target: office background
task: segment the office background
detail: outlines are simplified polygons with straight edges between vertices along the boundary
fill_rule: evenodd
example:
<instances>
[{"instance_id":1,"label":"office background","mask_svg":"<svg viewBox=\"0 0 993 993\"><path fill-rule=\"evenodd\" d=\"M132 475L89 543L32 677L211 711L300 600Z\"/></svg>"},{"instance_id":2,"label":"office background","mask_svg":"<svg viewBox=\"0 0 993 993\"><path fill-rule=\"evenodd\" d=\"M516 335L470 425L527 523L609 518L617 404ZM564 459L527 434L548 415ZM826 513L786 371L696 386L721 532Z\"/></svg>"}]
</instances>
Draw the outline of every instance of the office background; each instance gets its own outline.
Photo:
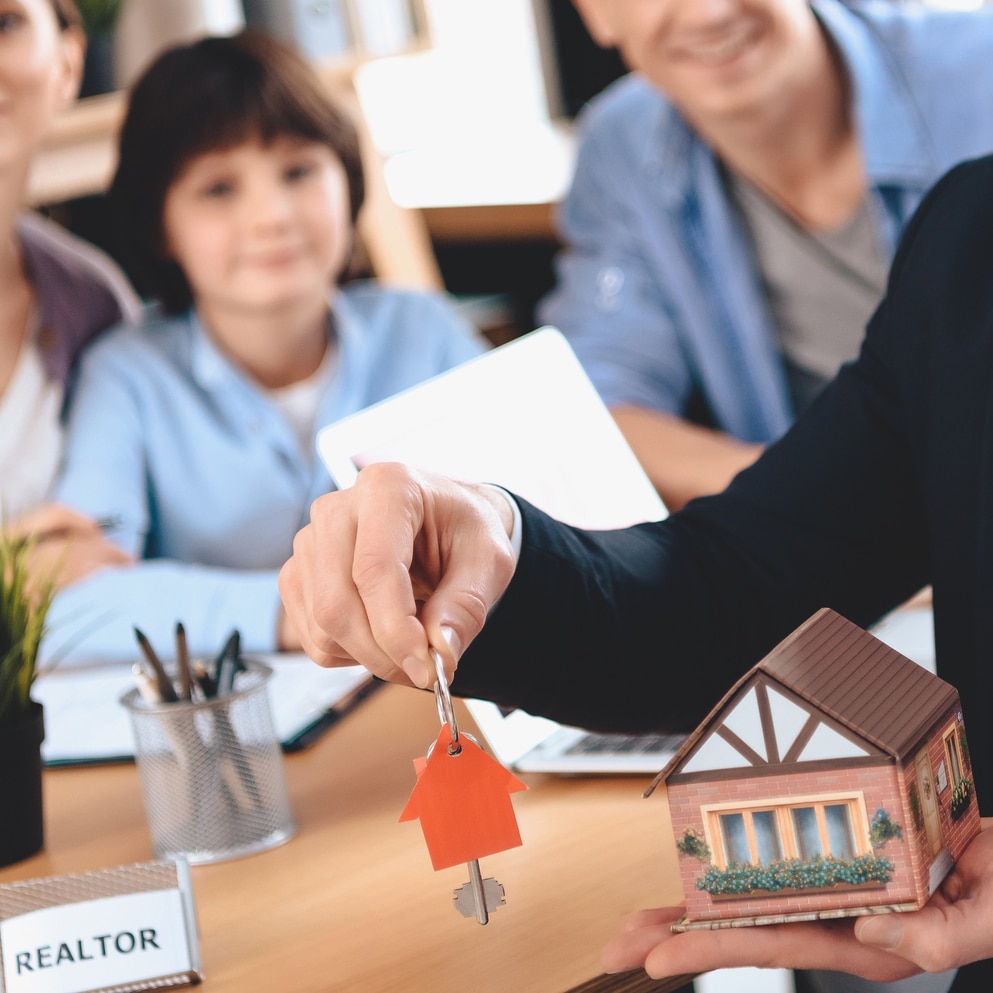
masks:
<instances>
[{"instance_id":1,"label":"office background","mask_svg":"<svg viewBox=\"0 0 993 993\"><path fill-rule=\"evenodd\" d=\"M318 65L342 65L352 76L375 145L386 158L386 175L391 194L403 207L434 210L432 243L446 288L466 302L469 317L498 343L534 327L536 302L551 285L556 244L551 225L551 207L564 194L572 165L571 121L584 102L624 71L616 53L603 51L590 40L570 0L279 0L179 0L167 5L151 0L125 0L110 37L93 37L83 98L125 88L154 54L167 44L208 32L227 33L249 23L283 37ZM96 189L84 195L38 205L61 223L114 254L103 195Z\"/></svg>"}]
</instances>

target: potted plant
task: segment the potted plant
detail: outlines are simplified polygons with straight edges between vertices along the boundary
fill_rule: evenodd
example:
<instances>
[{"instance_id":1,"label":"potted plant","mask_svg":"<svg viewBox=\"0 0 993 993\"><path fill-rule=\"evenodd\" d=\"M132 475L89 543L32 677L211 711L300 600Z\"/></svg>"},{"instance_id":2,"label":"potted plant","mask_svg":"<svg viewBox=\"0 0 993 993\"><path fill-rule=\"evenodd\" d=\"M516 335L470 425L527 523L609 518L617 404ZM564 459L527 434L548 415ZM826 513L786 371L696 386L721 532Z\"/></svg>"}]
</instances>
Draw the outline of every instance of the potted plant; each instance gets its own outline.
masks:
<instances>
[{"instance_id":1,"label":"potted plant","mask_svg":"<svg viewBox=\"0 0 993 993\"><path fill-rule=\"evenodd\" d=\"M76 0L87 39L87 50L80 96L91 96L113 91L115 87L113 57L113 40L114 30L124 0Z\"/></svg>"},{"instance_id":2,"label":"potted plant","mask_svg":"<svg viewBox=\"0 0 993 993\"><path fill-rule=\"evenodd\" d=\"M31 696L36 671L37 655L45 628L46 617L54 594L54 583L31 578L29 568L30 540L0 532L0 771L0 866L21 860L40 850L43 845L41 778L41 745L44 735L43 709Z\"/></svg>"}]
</instances>

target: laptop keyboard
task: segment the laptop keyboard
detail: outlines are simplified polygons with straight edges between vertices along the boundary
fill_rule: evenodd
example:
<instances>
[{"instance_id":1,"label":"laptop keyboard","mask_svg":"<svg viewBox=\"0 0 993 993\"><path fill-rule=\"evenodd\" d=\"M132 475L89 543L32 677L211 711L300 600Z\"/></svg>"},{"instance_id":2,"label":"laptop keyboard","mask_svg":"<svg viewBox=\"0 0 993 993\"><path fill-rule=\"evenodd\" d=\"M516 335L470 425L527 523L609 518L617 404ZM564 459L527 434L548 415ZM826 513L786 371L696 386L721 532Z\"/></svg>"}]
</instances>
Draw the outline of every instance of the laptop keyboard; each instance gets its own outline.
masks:
<instances>
[{"instance_id":1,"label":"laptop keyboard","mask_svg":"<svg viewBox=\"0 0 993 993\"><path fill-rule=\"evenodd\" d=\"M685 735L674 734L662 735L638 735L634 736L619 734L591 734L581 737L562 754L585 754L638 753L642 754L659 753L670 753L678 749L685 739Z\"/></svg>"}]
</instances>

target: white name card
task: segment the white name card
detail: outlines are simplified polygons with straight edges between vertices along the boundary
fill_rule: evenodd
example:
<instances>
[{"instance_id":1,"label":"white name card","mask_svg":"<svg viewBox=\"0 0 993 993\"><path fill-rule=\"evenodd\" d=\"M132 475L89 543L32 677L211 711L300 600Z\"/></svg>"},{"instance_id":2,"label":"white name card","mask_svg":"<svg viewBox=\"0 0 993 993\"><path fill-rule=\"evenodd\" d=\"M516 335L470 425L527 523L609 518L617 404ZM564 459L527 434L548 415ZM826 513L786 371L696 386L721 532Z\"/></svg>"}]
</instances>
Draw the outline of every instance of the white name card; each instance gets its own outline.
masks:
<instances>
[{"instance_id":1,"label":"white name card","mask_svg":"<svg viewBox=\"0 0 993 993\"><path fill-rule=\"evenodd\" d=\"M75 885L65 887L69 902L51 903L51 888L59 885L59 877L41 881L47 885L47 905L6 916L0 922L4 993L76 993L139 987L145 989L200 980L199 957L188 882L188 870L184 863L177 867L175 886L162 888L158 879L156 888L80 899L79 880L99 879L99 872L71 878ZM97 894L107 889L97 885Z\"/></svg>"}]
</instances>

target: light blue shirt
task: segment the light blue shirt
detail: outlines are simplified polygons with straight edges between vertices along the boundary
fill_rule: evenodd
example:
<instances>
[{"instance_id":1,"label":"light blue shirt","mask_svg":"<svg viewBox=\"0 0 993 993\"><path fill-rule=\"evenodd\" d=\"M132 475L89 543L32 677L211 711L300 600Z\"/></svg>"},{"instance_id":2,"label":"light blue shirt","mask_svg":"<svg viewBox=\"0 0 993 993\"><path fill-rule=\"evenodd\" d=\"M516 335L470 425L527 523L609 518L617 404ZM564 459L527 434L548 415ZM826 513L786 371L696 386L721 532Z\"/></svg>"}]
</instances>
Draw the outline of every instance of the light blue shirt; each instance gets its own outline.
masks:
<instances>
[{"instance_id":1,"label":"light blue shirt","mask_svg":"<svg viewBox=\"0 0 993 993\"><path fill-rule=\"evenodd\" d=\"M695 397L703 397L719 428L746 441L767 442L780 436L794 416L775 329L747 234L715 156L655 87L631 75L617 82L589 105L582 116L574 182L558 216L565 248L557 261L558 285L539 307L540 320L563 330L607 405L635 405L683 416ZM835 0L818 0L812 7L840 51L852 82L855 119L863 151L880 243L890 258L902 229L928 187L955 162L993 150L993 7L958 12L887 2L845 6Z\"/></svg>"},{"instance_id":2,"label":"light blue shirt","mask_svg":"<svg viewBox=\"0 0 993 993\"><path fill-rule=\"evenodd\" d=\"M183 621L193 651L217 651L230 630L238 628L246 651L274 650L279 602L277 572L291 553L294 534L308 521L310 503L333 486L314 450L304 451L288 420L255 384L217 349L193 313L179 318L151 318L139 327L121 326L85 352L71 407L66 459L54 497L96 518L113 518L117 523L108 536L128 552L145 559L134 568L103 570L57 596L42 654L73 659L135 656L133 626L139 627L163 653L172 645L175 622ZM440 296L390 290L371 284L352 284L339 291L334 300L334 325L337 335L337 371L320 401L316 425L323 426L482 353L485 345Z\"/></svg>"}]
</instances>

